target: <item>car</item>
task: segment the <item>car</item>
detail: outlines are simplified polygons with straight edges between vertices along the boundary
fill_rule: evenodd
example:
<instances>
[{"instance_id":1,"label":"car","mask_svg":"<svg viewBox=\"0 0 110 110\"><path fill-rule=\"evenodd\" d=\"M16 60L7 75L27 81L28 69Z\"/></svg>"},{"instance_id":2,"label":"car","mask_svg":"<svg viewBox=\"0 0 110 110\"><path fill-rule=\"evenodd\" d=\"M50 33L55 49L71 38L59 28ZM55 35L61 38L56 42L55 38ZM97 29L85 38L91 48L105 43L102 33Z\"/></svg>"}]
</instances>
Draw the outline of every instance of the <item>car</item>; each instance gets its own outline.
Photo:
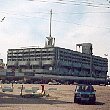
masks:
<instances>
[{"instance_id":1,"label":"car","mask_svg":"<svg viewBox=\"0 0 110 110\"><path fill-rule=\"evenodd\" d=\"M2 92L13 92L13 88L10 86L4 86L6 87L2 87Z\"/></svg>"},{"instance_id":2,"label":"car","mask_svg":"<svg viewBox=\"0 0 110 110\"><path fill-rule=\"evenodd\" d=\"M34 81L33 84L39 84L39 81Z\"/></svg>"},{"instance_id":3,"label":"car","mask_svg":"<svg viewBox=\"0 0 110 110\"><path fill-rule=\"evenodd\" d=\"M57 82L49 82L48 85L61 85L61 83Z\"/></svg>"},{"instance_id":4,"label":"car","mask_svg":"<svg viewBox=\"0 0 110 110\"><path fill-rule=\"evenodd\" d=\"M87 102L91 103L95 103L96 101L96 90L93 89L95 88L91 85L81 84L77 84L79 85L76 85L74 96L74 103Z\"/></svg>"}]
</instances>

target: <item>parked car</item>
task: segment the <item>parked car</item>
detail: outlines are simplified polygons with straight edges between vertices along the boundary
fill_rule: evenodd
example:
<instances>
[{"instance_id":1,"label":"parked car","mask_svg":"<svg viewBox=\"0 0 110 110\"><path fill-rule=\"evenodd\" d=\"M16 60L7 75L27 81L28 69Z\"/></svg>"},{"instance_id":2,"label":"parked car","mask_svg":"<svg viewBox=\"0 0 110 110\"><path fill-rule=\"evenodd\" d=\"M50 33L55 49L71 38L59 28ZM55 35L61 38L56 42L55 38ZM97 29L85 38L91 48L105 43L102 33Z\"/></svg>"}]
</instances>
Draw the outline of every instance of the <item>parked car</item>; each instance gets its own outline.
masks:
<instances>
[{"instance_id":1,"label":"parked car","mask_svg":"<svg viewBox=\"0 0 110 110\"><path fill-rule=\"evenodd\" d=\"M91 103L95 103L96 99L96 94L95 96L96 89L95 91L92 85L80 84L78 85L76 85L76 87L74 95L74 103L87 102Z\"/></svg>"},{"instance_id":2,"label":"parked car","mask_svg":"<svg viewBox=\"0 0 110 110\"><path fill-rule=\"evenodd\" d=\"M9 86L4 86L6 87L2 87L2 92L13 92L13 88Z\"/></svg>"},{"instance_id":3,"label":"parked car","mask_svg":"<svg viewBox=\"0 0 110 110\"><path fill-rule=\"evenodd\" d=\"M49 82L48 85L61 85L61 83L57 82Z\"/></svg>"}]
</instances>

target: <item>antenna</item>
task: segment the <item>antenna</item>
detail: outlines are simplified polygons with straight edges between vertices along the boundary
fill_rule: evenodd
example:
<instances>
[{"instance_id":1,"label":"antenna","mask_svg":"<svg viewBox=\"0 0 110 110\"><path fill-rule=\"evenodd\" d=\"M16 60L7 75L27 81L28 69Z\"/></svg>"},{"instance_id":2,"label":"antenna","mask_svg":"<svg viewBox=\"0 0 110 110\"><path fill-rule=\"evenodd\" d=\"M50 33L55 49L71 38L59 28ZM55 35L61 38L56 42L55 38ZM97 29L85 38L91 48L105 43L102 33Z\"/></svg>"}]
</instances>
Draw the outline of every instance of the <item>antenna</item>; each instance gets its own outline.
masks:
<instances>
[{"instance_id":1,"label":"antenna","mask_svg":"<svg viewBox=\"0 0 110 110\"><path fill-rule=\"evenodd\" d=\"M45 42L45 47L54 47L55 43L55 37L54 39L51 35L51 31L52 25L51 27L52 21L52 10L51 8L50 15L50 33L49 37L45 37L47 38L47 42Z\"/></svg>"},{"instance_id":2,"label":"antenna","mask_svg":"<svg viewBox=\"0 0 110 110\"><path fill-rule=\"evenodd\" d=\"M50 36L48 37L51 37L51 28L52 16L52 10L51 8L50 15Z\"/></svg>"}]
</instances>

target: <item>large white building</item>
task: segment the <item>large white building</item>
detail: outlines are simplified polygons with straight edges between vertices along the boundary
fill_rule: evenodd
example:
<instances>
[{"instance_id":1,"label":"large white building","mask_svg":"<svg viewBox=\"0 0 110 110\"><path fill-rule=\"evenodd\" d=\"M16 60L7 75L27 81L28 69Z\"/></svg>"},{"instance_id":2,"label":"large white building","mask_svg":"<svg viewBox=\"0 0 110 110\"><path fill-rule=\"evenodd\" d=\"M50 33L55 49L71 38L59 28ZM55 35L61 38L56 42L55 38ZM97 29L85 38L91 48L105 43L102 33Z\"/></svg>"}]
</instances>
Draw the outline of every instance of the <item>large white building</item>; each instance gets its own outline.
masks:
<instances>
[{"instance_id":1,"label":"large white building","mask_svg":"<svg viewBox=\"0 0 110 110\"><path fill-rule=\"evenodd\" d=\"M75 46L82 50L81 52L76 50L76 51L59 47L56 47L55 44L55 38L51 37L51 27L52 13L52 9L50 15L50 36L45 38L47 38L47 40L45 43L45 47L41 48L37 47L26 48L18 49L8 49L7 54L7 69L5 73L4 72L4 76L9 77L14 77L12 76L20 77L24 76L33 77L48 77L53 78L51 77L58 78L65 78L66 80L67 76L69 79L83 79L89 80L93 79L94 80L99 79L106 80L107 76L108 68L108 59L106 58L101 58L103 57L93 55L92 48L92 44L90 43L86 43L78 44Z\"/></svg>"},{"instance_id":2,"label":"large white building","mask_svg":"<svg viewBox=\"0 0 110 110\"><path fill-rule=\"evenodd\" d=\"M103 57L93 55L92 50L92 44L90 43L77 44L77 46L82 48L82 52L74 51L72 50L54 46L55 42L55 39L51 37L47 37L47 41L44 48L35 47L33 48L15 49L8 49L7 56L7 76L35 76L35 77L39 75L50 75L61 76L81 77L100 78L104 79L107 77L108 67L108 62L107 58L101 58Z\"/></svg>"}]
</instances>

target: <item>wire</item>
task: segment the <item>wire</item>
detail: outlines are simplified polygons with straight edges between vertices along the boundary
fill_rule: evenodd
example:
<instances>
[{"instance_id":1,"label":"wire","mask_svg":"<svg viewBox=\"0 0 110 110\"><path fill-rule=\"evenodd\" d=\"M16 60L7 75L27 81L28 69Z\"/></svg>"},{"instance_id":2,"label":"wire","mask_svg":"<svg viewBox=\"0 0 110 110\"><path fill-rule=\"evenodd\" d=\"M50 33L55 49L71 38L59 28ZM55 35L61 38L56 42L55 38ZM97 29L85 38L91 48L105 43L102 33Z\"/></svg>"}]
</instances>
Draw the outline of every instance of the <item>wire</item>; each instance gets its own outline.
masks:
<instances>
[{"instance_id":1,"label":"wire","mask_svg":"<svg viewBox=\"0 0 110 110\"><path fill-rule=\"evenodd\" d=\"M88 13L89 14L100 13L104 13L109 14L110 12L81 12L83 13L79 12L69 13L63 12L57 13L59 12L55 13L52 14L59 14L63 13L72 15L73 14L83 14ZM71 23L78 25L83 25L81 24L73 22L71 22L60 20L61 21L57 20L54 19L53 21L58 22L69 23L73 24ZM23 16L27 18L31 18L36 17L36 16L29 15L31 16L27 15L20 15L21 17L22 18L18 17L19 18L15 17L13 18L22 19ZM13 12L15 11L12 11L11 10L11 14L4 11L0 12L3 13L7 14L11 16L13 15L16 16L20 14L12 13ZM94 26L84 25L85 26L95 28L99 28L110 29L110 27L102 27L98 26L100 27ZM44 14L48 14L50 13L46 13L39 11L41 12L31 12L31 15L32 13L36 13L41 14L39 13ZM47 20L47 18L46 17L42 18L37 16L39 18ZM59 2L55 2L57 3L59 3L61 1L61 2L65 0L58 0ZM40 0L40 2L45 2L41 0ZM79 3L75 5L80 5L80 3ZM77 2L75 1L70 1L73 2ZM92 3L89 3L90 6ZM84 0L83 3L85 3ZM47 2L49 1L44 1ZM54 2L52 2L54 3L56 3ZM38 2L38 1L37 0L37 2ZM104 5L104 4L103 3L103 5Z\"/></svg>"},{"instance_id":2,"label":"wire","mask_svg":"<svg viewBox=\"0 0 110 110\"><path fill-rule=\"evenodd\" d=\"M68 1L64 0L57 0L53 2L51 0L51 3L61 4L62 5L66 5L70 4L78 6L83 5L90 7L98 8L102 7L106 8L110 8L110 4L99 3L97 4L93 2L88 2L88 0L87 1L83 1L79 2L74 0L75 1L71 0ZM45 3L45 2L48 3L50 2L48 1L44 0L46 1L42 0L37 1L39 0L27 0L29 1L33 1Z\"/></svg>"},{"instance_id":3,"label":"wire","mask_svg":"<svg viewBox=\"0 0 110 110\"><path fill-rule=\"evenodd\" d=\"M99 4L95 5L92 3L80 2L82 3L75 3L75 2L71 5L77 6L84 5L88 7L99 8L101 7L106 8L110 8L110 6L102 4ZM55 3L60 4L64 4L64 5L69 3L63 2L52 2Z\"/></svg>"},{"instance_id":4,"label":"wire","mask_svg":"<svg viewBox=\"0 0 110 110\"><path fill-rule=\"evenodd\" d=\"M110 30L110 27L106 27L94 26L86 25L82 25L84 26L93 28L97 28L108 29ZM61 21L57 20L53 20L53 21L58 22L68 23L71 24L69 23L79 25L81 26L82 24L77 23L73 22Z\"/></svg>"},{"instance_id":5,"label":"wire","mask_svg":"<svg viewBox=\"0 0 110 110\"><path fill-rule=\"evenodd\" d=\"M95 5L94 2L90 2L84 1L80 2L74 1L66 1L62 0L60 1L58 0L55 2L52 3L63 4L70 4L80 6L80 5L84 5L85 3L85 6L92 7L96 7L94 8L99 7L105 6L105 8L110 8L110 5L109 4L99 3Z\"/></svg>"},{"instance_id":6,"label":"wire","mask_svg":"<svg viewBox=\"0 0 110 110\"><path fill-rule=\"evenodd\" d=\"M65 12L56 12L52 14L61 14L62 13L71 15L74 14L101 14L99 13L104 14L110 14L110 12L106 11L108 12L102 12L96 11L93 11L89 12L75 12L71 13Z\"/></svg>"},{"instance_id":7,"label":"wire","mask_svg":"<svg viewBox=\"0 0 110 110\"><path fill-rule=\"evenodd\" d=\"M88 12L75 12L71 13L58 11L52 14L67 14L65 15L69 14L68 15L81 14L101 14L99 13L104 14L110 14L110 12L107 11L105 12L94 11ZM12 16L17 16L18 15L23 16L27 17L25 16L29 17L29 14L29 12L26 13L25 11L25 13L26 15L22 14L18 14L13 11L12 11L9 13L4 11L0 11L0 13ZM34 11L36 12L31 12L30 15L31 13L30 17L32 14L33 13L37 13L37 15L39 14L43 14L41 15L45 14L43 15L48 14L50 13L45 12L38 11L40 12L38 12ZM10 13L11 13L11 14L10 15ZM28 14L28 15L27 15L27 14Z\"/></svg>"},{"instance_id":8,"label":"wire","mask_svg":"<svg viewBox=\"0 0 110 110\"><path fill-rule=\"evenodd\" d=\"M56 22L60 22L61 23L72 24L70 25L74 24L80 26L81 26L83 25L81 24L75 22L71 22L62 20L56 20L54 19L51 21ZM96 28L100 29L98 28L103 29L109 29L110 31L110 27L106 27L94 26L88 25L84 25L83 26L91 28ZM44 20L49 20L49 19L42 17L36 17L39 18L41 21L41 19ZM21 18L17 17L16 18L21 20ZM32 18L32 17L31 16L31 18Z\"/></svg>"},{"instance_id":9,"label":"wire","mask_svg":"<svg viewBox=\"0 0 110 110\"><path fill-rule=\"evenodd\" d=\"M22 19L23 17L30 18L38 18L48 20L50 20L44 17L32 16L25 15L21 15L21 17L15 17L13 18ZM77 13L73 12L75 13L69 13L70 15L73 14L78 14L91 13L110 13L110 12L85 12L81 13L75 12ZM57 20L53 19L55 20L52 21L57 22L69 23L73 24L71 23L78 25L82 25L78 23L73 22L75 23L66 21L60 20L61 21ZM85 26L95 28L101 28L110 29L110 27L98 27L86 25L83 26ZM48 14L50 13L38 12L33 12L36 13ZM11 13L11 17L13 15L15 16L20 14L16 14L14 13L12 14ZM55 14L60 14L58 13L52 13ZM10 14L6 12L6 14L9 14L10 16ZM66 13L64 12L59 12L62 13ZM4 14L4 11L3 12Z\"/></svg>"}]
</instances>

